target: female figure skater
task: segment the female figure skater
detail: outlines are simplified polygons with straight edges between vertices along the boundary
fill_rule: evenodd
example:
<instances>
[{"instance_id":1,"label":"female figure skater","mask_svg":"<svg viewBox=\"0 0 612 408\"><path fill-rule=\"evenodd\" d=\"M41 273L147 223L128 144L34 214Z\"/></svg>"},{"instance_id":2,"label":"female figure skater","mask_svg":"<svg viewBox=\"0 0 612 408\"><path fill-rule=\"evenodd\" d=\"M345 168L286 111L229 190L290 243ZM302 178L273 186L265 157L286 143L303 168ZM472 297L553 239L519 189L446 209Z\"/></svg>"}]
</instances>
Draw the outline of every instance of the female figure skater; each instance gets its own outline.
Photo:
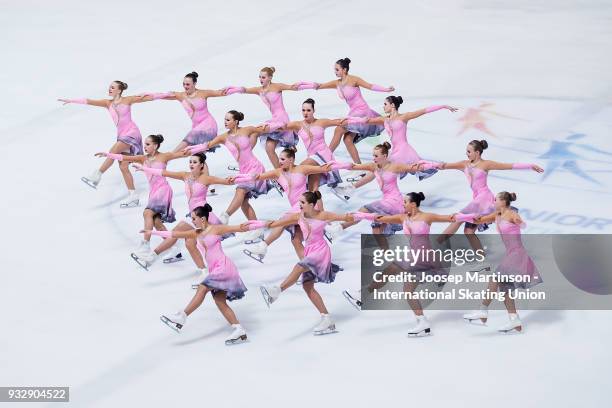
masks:
<instances>
[{"instance_id":1,"label":"female figure skater","mask_svg":"<svg viewBox=\"0 0 612 408\"><path fill-rule=\"evenodd\" d=\"M509 322L497 330L503 333L522 332L522 324L517 313L514 300L510 295L512 291L530 288L541 283L542 279L533 261L522 244L521 235L521 230L525 225L519 214L509 204L516 200L516 194L504 191L497 194L495 201L495 211L487 215L476 217L472 223L478 224L495 222L498 231L507 250L496 271L499 277L497 280L493 279L489 282L488 293L494 293L500 291L504 293L503 300L509 315ZM486 322L488 318L488 307L493 299L485 297L479 310L463 315L464 319L469 322L478 321Z\"/></svg>"},{"instance_id":2,"label":"female figure skater","mask_svg":"<svg viewBox=\"0 0 612 408\"><path fill-rule=\"evenodd\" d=\"M298 82L298 89L336 89L340 98L346 101L350 110L347 116L354 117L368 117L373 118L381 116L378 113L371 109L364 99L359 88L365 88L373 91L382 92L391 92L395 90L394 86L386 87L369 83L357 76L349 74L349 65L351 61L348 57L336 61L334 69L337 80L333 80L325 83L320 84L309 82ZM339 144L342 137L348 151L354 163L361 163L355 144L366 138L379 135L383 129L383 125L363 124L354 123L343 127L337 127L329 147L333 153Z\"/></svg>"},{"instance_id":3,"label":"female figure skater","mask_svg":"<svg viewBox=\"0 0 612 408\"><path fill-rule=\"evenodd\" d=\"M266 138L265 149L270 161L275 168L279 168L279 159L275 152L276 146L280 143L282 147L296 146L297 141L297 137L293 131L279 130L289 123L289 117L284 106L282 96L283 91L293 91L298 90L297 84L290 85L281 83L272 83L275 67L265 67L260 70L259 79L261 86L248 88L232 86L223 89L226 95L235 93L258 94L272 114L272 118L266 122L267 126L266 132L260 135Z\"/></svg>"},{"instance_id":4,"label":"female figure skater","mask_svg":"<svg viewBox=\"0 0 612 408\"><path fill-rule=\"evenodd\" d=\"M142 95L134 96L122 96L123 91L127 89L128 85L121 81L113 81L109 86L108 93L111 99L96 100L83 98L77 99L57 99L65 104L72 103L85 104L107 108L117 128L117 140L110 150L112 154L135 155L141 155L143 151L141 134L138 128L131 118L131 104L152 101L155 97ZM128 161L118 163L128 191L128 196L120 205L121 209L138 206L139 199L135 189L133 178L128 167ZM102 175L113 163L113 159L106 159L98 170L94 171L89 177L82 177L82 181L96 189Z\"/></svg>"},{"instance_id":5,"label":"female figure skater","mask_svg":"<svg viewBox=\"0 0 612 408\"><path fill-rule=\"evenodd\" d=\"M408 164L418 162L421 158L412 146L408 142L406 134L407 132L407 122L423 115L443 109L447 109L453 113L458 109L447 105L435 105L412 112L408 112L401 114L398 111L399 106L404 102L402 96L390 96L385 99L383 107L386 117L351 117L347 118L345 123L352 124L366 124L383 125L391 140L392 148L388 159L393 162ZM434 168L429 170L415 173L417 177L422 180L431 176L437 172ZM404 178L407 173L402 173L399 178Z\"/></svg>"},{"instance_id":6,"label":"female figure skater","mask_svg":"<svg viewBox=\"0 0 612 408\"><path fill-rule=\"evenodd\" d=\"M174 150L175 152L183 150L186 147L210 142L218 134L217 127L217 123L208 110L207 101L208 97L220 97L225 96L223 90L197 89L198 73L194 71L185 75L183 82L183 86L184 92L177 92L157 93L147 94L156 99L175 100L179 101L191 119L192 123L192 128L181 142L177 146ZM217 147L209 149L213 152Z\"/></svg>"},{"instance_id":7,"label":"female figure skater","mask_svg":"<svg viewBox=\"0 0 612 408\"><path fill-rule=\"evenodd\" d=\"M432 223L443 222L455 222L455 215L443 215L420 211L420 203L426 198L422 192L412 192L405 195L404 200L404 213L384 216L376 214L376 221L388 224L401 224L405 235L409 237L411 250L421 250L421 255L432 248L429 236ZM404 292L414 292L425 274L443 274L447 272L437 259L420 258L410 262L402 262L392 263L384 269L384 275L395 275L405 271L415 273L415 282L406 282ZM422 305L418 299L409 299L408 303L416 316L417 324L409 330L408 335L415 336L428 335L431 331L430 323L423 313ZM360 311L362 306L361 289L357 291L343 291L344 297ZM383 287L385 283L381 282L373 282L365 288L370 294L376 289ZM360 213L353 217L358 218Z\"/></svg>"},{"instance_id":8,"label":"female figure skater","mask_svg":"<svg viewBox=\"0 0 612 408\"><path fill-rule=\"evenodd\" d=\"M204 168L206 161L206 156L202 151L192 155L189 159L189 172L175 172L162 170L160 176L184 181L185 191L188 202L189 216L195 208L204 206L207 202L207 197L209 186L217 184L225 185L229 185L233 184L233 178L221 178L208 175L204 172ZM147 270L157 259L159 255L173 247L177 243L177 238L167 238L160 243L154 250L138 254L138 263L142 262ZM200 282L208 273L208 271L194 239L185 239L185 245L200 273L201 277ZM181 220L178 225L173 228L173 231L188 231L196 228L191 224ZM164 263L170 263L182 260L182 254L176 250L164 259ZM215 214L211 212L208 217L211 224L217 225L222 223ZM143 168L144 173L149 173L157 170L150 168Z\"/></svg>"},{"instance_id":9,"label":"female figure skater","mask_svg":"<svg viewBox=\"0 0 612 408\"><path fill-rule=\"evenodd\" d=\"M172 314L162 315L160 320L178 333L186 323L187 317L201 305L206 295L210 292L217 306L224 317L232 327L233 331L225 341L226 345L236 344L247 340L247 333L240 324L233 311L228 305L226 301L231 301L242 298L247 290L234 263L225 255L221 243L221 237L225 234L247 231L249 227L248 223L233 226L225 225L214 225L209 222L208 218L213 209L208 203L203 206L197 207L191 212L192 219L196 229L187 231L142 231L142 232L161 236L165 238L171 237L197 240L199 248L203 251L206 262L209 267L209 275L201 282L195 294L184 310Z\"/></svg>"},{"instance_id":10,"label":"female figure skater","mask_svg":"<svg viewBox=\"0 0 612 408\"><path fill-rule=\"evenodd\" d=\"M473 195L472 201L458 213L484 215L491 213L494 209L495 198L487 184L488 172L492 170L532 170L540 173L544 171L539 165L527 163L503 163L481 159L483 151L489 146L486 140L473 140L467 144L466 150L467 160L451 163L440 163L421 161L421 165L423 169L435 168L440 170L453 169L463 171L468 179ZM489 227L485 222L478 225L466 221L464 231L471 245L475 250L482 249L481 243L475 235L476 230L483 231ZM454 222L448 226L438 239L442 241L452 235L459 229L461 222Z\"/></svg>"},{"instance_id":11,"label":"female figure skater","mask_svg":"<svg viewBox=\"0 0 612 408\"><path fill-rule=\"evenodd\" d=\"M303 102L302 107L303 121L291 121L285 128L289 130L297 131L298 136L302 141L307 150L308 157L300 164L313 166L322 165L336 160L325 140L325 129L332 126L341 126L342 119L320 119L314 117L315 107L315 101L309 97ZM317 191L321 185L327 185L334 190L342 180L338 171L334 170L327 173L320 173L312 174L308 179L308 191ZM343 196L339 197L346 200Z\"/></svg>"},{"instance_id":12,"label":"female figure skater","mask_svg":"<svg viewBox=\"0 0 612 408\"><path fill-rule=\"evenodd\" d=\"M378 183L383 195L382 199L372 202L361 207L358 211L368 213L376 213L384 215L391 215L398 214L403 212L403 199L398 186L397 181L400 174L407 172L415 172L420 167L417 163L409 165L400 163L391 162L388 157L391 146L388 142L375 146L373 153L373 162L364 164L353 164L351 169L370 171L370 174L350 186L351 190L361 186L375 179ZM375 221L371 223L373 234L380 234L389 235L402 229L400 224L392 225ZM332 237L342 230L350 227L358 223L358 219L351 222L345 222L338 226L333 226L327 230ZM382 237L376 237L382 248L386 248L386 240Z\"/></svg>"},{"instance_id":13,"label":"female figure skater","mask_svg":"<svg viewBox=\"0 0 612 408\"><path fill-rule=\"evenodd\" d=\"M239 164L239 171L241 175L260 174L265 171L264 167L254 154L252 150L257 142L257 138L264 130L264 126L256 127L250 126L240 127L238 123L244 119L244 114L231 109L225 116L224 123L228 131L216 137L209 143L194 146L193 148L206 150L217 145L223 144ZM256 199L259 195L268 193L272 185L264 180L242 179L237 184L235 195L226 210L219 217L223 224L227 224L230 216L240 208L248 220L256 220L255 211L249 203L249 199ZM246 242L256 242L263 234L263 230L254 230L247 234L242 234Z\"/></svg>"},{"instance_id":14,"label":"female figure skater","mask_svg":"<svg viewBox=\"0 0 612 408\"><path fill-rule=\"evenodd\" d=\"M310 175L319 175L323 173L331 172L332 162L326 164L322 166L305 164L295 165L295 147L290 147L283 150L280 155L280 167L278 168L255 176L255 180L268 180L272 179L277 180L287 194L287 198L291 207L281 218L290 217L295 214L300 212L300 206L299 199L307 190L307 181ZM242 250L245 254L262 263L269 245L280 237L284 227L277 227L272 230L268 237L260 242L248 246L248 249ZM284 228L291 234L291 240L297 255L300 259L304 257L303 236L299 225L292 225ZM320 199L317 203L321 203Z\"/></svg>"},{"instance_id":15,"label":"female figure skater","mask_svg":"<svg viewBox=\"0 0 612 408\"><path fill-rule=\"evenodd\" d=\"M162 173L166 168L168 161L186 156L183 152L163 153L159 152L159 148L164 139L162 135L150 135L145 140L144 155L130 156L107 152L96 153L96 157L105 157L109 160L115 160L128 163L133 162L136 169L145 172L150 188L148 204L143 212L144 224L144 230L150 230L155 229L165 231L166 229L163 223L167 222L171 223L175 221L175 212L172 206L172 190ZM144 268L148 267L145 262L139 262L141 253L150 256L151 250L149 245L151 234L145 233L144 238L135 252L131 254L132 258Z\"/></svg>"},{"instance_id":16,"label":"female figure skater","mask_svg":"<svg viewBox=\"0 0 612 408\"><path fill-rule=\"evenodd\" d=\"M327 223L333 221L353 221L353 217L348 214L342 215L324 211L318 211L315 207L321 196L320 191L313 192L307 191L299 198L301 212L266 224L270 228L283 227L291 225L299 225L304 235L305 245L303 258L296 264L291 272L279 286L260 286L261 293L268 307L279 298L280 294L297 282L298 278L302 275L302 286L307 295L321 315L320 323L313 329L313 335L321 335L335 332L335 325L320 295L313 286L317 282L330 283L334 281L336 273L342 269L331 261L331 251L324 238L324 228Z\"/></svg>"}]
</instances>

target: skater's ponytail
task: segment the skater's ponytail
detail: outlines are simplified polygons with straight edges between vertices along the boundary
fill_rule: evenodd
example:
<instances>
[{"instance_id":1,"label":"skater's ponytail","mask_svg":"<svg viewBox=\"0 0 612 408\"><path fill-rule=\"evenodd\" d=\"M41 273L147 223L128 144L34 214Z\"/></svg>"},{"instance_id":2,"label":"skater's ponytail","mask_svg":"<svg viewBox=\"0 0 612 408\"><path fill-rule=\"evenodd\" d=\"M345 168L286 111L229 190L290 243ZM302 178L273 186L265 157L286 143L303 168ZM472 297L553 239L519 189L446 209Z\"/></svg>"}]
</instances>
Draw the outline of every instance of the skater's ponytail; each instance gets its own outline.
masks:
<instances>
[{"instance_id":1,"label":"skater's ponytail","mask_svg":"<svg viewBox=\"0 0 612 408\"><path fill-rule=\"evenodd\" d=\"M510 202L516 201L517 195L516 197L516 193L512 193L505 191L498 193L498 197L503 201L505 202L506 207L510 207Z\"/></svg>"},{"instance_id":2,"label":"skater's ponytail","mask_svg":"<svg viewBox=\"0 0 612 408\"><path fill-rule=\"evenodd\" d=\"M479 152L482 156L483 151L488 148L488 144L486 140L473 140L468 144L473 147L474 150Z\"/></svg>"},{"instance_id":3,"label":"skater's ponytail","mask_svg":"<svg viewBox=\"0 0 612 408\"><path fill-rule=\"evenodd\" d=\"M208 222L209 215L212 211L212 207L207 203L203 206L201 206L194 208L193 212L196 216L200 218L205 218Z\"/></svg>"},{"instance_id":4,"label":"skater's ponytail","mask_svg":"<svg viewBox=\"0 0 612 408\"><path fill-rule=\"evenodd\" d=\"M416 207L420 207L420 203L425 199L425 197L424 193L420 192L411 192L405 195L411 200L409 201L415 203Z\"/></svg>"},{"instance_id":5,"label":"skater's ponytail","mask_svg":"<svg viewBox=\"0 0 612 408\"><path fill-rule=\"evenodd\" d=\"M385 99L390 103L393 104L396 110L400 108L399 107L403 102L403 98L400 96L389 96Z\"/></svg>"},{"instance_id":6,"label":"skater's ponytail","mask_svg":"<svg viewBox=\"0 0 612 408\"><path fill-rule=\"evenodd\" d=\"M157 134L155 135L149 135L148 137L153 143L157 145L157 149L159 149L160 146L164 140L164 138L161 134Z\"/></svg>"},{"instance_id":7,"label":"skater's ponytail","mask_svg":"<svg viewBox=\"0 0 612 408\"><path fill-rule=\"evenodd\" d=\"M199 75L198 74L198 73L194 71L185 75L185 78L191 78L194 84L197 83L197 79Z\"/></svg>"},{"instance_id":8,"label":"skater's ponytail","mask_svg":"<svg viewBox=\"0 0 612 408\"><path fill-rule=\"evenodd\" d=\"M128 87L127 83L123 82L124 81L115 80L114 83L116 83L118 86L121 94L124 90L128 89Z\"/></svg>"},{"instance_id":9,"label":"skater's ponytail","mask_svg":"<svg viewBox=\"0 0 612 408\"><path fill-rule=\"evenodd\" d=\"M347 74L349 70L349 65L351 61L347 56L346 58L340 59L336 61L336 65L337 63L341 68L346 70Z\"/></svg>"},{"instance_id":10,"label":"skater's ponytail","mask_svg":"<svg viewBox=\"0 0 612 408\"><path fill-rule=\"evenodd\" d=\"M310 191L306 191L303 195L307 202L314 205L318 202L317 201L321 199L321 193L318 191L313 191L315 192Z\"/></svg>"},{"instance_id":11,"label":"skater's ponytail","mask_svg":"<svg viewBox=\"0 0 612 408\"><path fill-rule=\"evenodd\" d=\"M391 145L389 142L385 141L384 143L376 145L375 148L376 149L380 150L382 154L387 155L388 155L389 150L391 149Z\"/></svg>"},{"instance_id":12,"label":"skater's ponytail","mask_svg":"<svg viewBox=\"0 0 612 408\"><path fill-rule=\"evenodd\" d=\"M244 120L244 114L235 110L231 110L227 112L232 115L233 119L239 122L243 120Z\"/></svg>"},{"instance_id":13,"label":"skater's ponytail","mask_svg":"<svg viewBox=\"0 0 612 408\"><path fill-rule=\"evenodd\" d=\"M295 153L297 152L297 148L295 146L291 146L282 150L281 153L284 153L288 158L295 159Z\"/></svg>"}]
</instances>

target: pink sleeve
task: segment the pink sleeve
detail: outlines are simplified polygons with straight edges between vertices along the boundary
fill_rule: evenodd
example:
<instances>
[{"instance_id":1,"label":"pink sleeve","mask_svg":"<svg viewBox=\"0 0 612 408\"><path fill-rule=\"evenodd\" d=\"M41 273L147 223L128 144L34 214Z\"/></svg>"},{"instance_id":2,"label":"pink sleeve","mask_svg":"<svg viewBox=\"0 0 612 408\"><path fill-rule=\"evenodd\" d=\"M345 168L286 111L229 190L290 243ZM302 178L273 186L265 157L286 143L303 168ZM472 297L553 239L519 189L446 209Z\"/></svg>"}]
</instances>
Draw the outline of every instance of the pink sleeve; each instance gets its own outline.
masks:
<instances>
[{"instance_id":1,"label":"pink sleeve","mask_svg":"<svg viewBox=\"0 0 612 408\"><path fill-rule=\"evenodd\" d=\"M249 220L251 221L247 221L248 226L248 230L250 231L258 229L265 228L267 223L266 221L258 220Z\"/></svg>"},{"instance_id":2,"label":"pink sleeve","mask_svg":"<svg viewBox=\"0 0 612 408\"><path fill-rule=\"evenodd\" d=\"M512 169L515 170L527 170L531 169L534 165L530 163L515 163L512 165Z\"/></svg>"},{"instance_id":3,"label":"pink sleeve","mask_svg":"<svg viewBox=\"0 0 612 408\"><path fill-rule=\"evenodd\" d=\"M461 222L473 222L474 220L478 215L473 213L468 214L458 213L454 215L456 216L455 217L456 221Z\"/></svg>"},{"instance_id":4,"label":"pink sleeve","mask_svg":"<svg viewBox=\"0 0 612 408\"><path fill-rule=\"evenodd\" d=\"M318 89L319 85L319 84L315 82L304 81L300 81L295 84L298 86L298 90L314 89Z\"/></svg>"},{"instance_id":5,"label":"pink sleeve","mask_svg":"<svg viewBox=\"0 0 612 408\"><path fill-rule=\"evenodd\" d=\"M88 103L86 98L79 98L75 99L68 99L66 100L70 103L81 104L86 104Z\"/></svg>"},{"instance_id":6,"label":"pink sleeve","mask_svg":"<svg viewBox=\"0 0 612 408\"><path fill-rule=\"evenodd\" d=\"M366 124L369 118L365 117L348 117L346 118L349 124Z\"/></svg>"},{"instance_id":7,"label":"pink sleeve","mask_svg":"<svg viewBox=\"0 0 612 408\"><path fill-rule=\"evenodd\" d=\"M351 213L355 220L360 220L358 221L364 220L375 221L375 220L378 215L379 214L373 213L359 212L358 212Z\"/></svg>"},{"instance_id":8,"label":"pink sleeve","mask_svg":"<svg viewBox=\"0 0 612 408\"><path fill-rule=\"evenodd\" d=\"M352 169L353 163L347 162L343 162L331 161L333 171L334 170L338 170L342 169L344 170L348 170Z\"/></svg>"},{"instance_id":9,"label":"pink sleeve","mask_svg":"<svg viewBox=\"0 0 612 408\"><path fill-rule=\"evenodd\" d=\"M164 238L168 238L172 237L172 231L160 231L155 230L151 231L152 236L153 235L159 236Z\"/></svg>"},{"instance_id":10,"label":"pink sleeve","mask_svg":"<svg viewBox=\"0 0 612 408\"><path fill-rule=\"evenodd\" d=\"M371 90L373 91L382 92L390 92L390 88L389 87L385 87L380 85L372 84Z\"/></svg>"},{"instance_id":11,"label":"pink sleeve","mask_svg":"<svg viewBox=\"0 0 612 408\"><path fill-rule=\"evenodd\" d=\"M425 109L425 113L429 113L437 111L444 108L446 106L442 105L435 105L433 106L428 107Z\"/></svg>"},{"instance_id":12,"label":"pink sleeve","mask_svg":"<svg viewBox=\"0 0 612 408\"><path fill-rule=\"evenodd\" d=\"M123 159L123 155L121 154L109 153L105 153L105 156L113 160L122 161Z\"/></svg>"},{"instance_id":13,"label":"pink sleeve","mask_svg":"<svg viewBox=\"0 0 612 408\"><path fill-rule=\"evenodd\" d=\"M441 163L437 162L430 161L424 160L420 160L419 159L418 164L422 165L424 170L436 169L440 169L441 167Z\"/></svg>"},{"instance_id":14,"label":"pink sleeve","mask_svg":"<svg viewBox=\"0 0 612 408\"><path fill-rule=\"evenodd\" d=\"M226 95L230 95L236 93L245 93L246 91L247 90L243 87L240 87L230 86L226 88L226 92L225 93Z\"/></svg>"},{"instance_id":15,"label":"pink sleeve","mask_svg":"<svg viewBox=\"0 0 612 408\"><path fill-rule=\"evenodd\" d=\"M207 151L208 149L208 143L205 143L201 144L195 145L188 147L188 148L191 154L194 155L198 153Z\"/></svg>"}]
</instances>

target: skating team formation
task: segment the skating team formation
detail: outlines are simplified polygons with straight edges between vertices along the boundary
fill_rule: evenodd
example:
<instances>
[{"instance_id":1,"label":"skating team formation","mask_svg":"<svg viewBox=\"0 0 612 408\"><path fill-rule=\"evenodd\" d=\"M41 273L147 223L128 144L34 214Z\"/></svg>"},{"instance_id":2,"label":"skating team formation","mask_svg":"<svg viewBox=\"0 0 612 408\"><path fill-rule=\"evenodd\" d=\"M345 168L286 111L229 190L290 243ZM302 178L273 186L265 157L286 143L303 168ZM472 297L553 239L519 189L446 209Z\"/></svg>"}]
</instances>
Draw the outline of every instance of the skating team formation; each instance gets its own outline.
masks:
<instances>
[{"instance_id":1,"label":"skating team formation","mask_svg":"<svg viewBox=\"0 0 612 408\"><path fill-rule=\"evenodd\" d=\"M472 140L466 146L467 159L451 163L423 160L407 140L407 121L442 110L456 112L456 108L445 105L430 106L413 112L400 113L402 96L388 96L384 102L382 116L369 107L360 89L391 93L395 88L371 84L349 72L350 59L342 58L333 65L336 79L323 83L300 81L290 85L273 82L274 67L264 67L259 74L260 87L228 86L219 90L198 89L198 73L192 72L184 76L182 92L145 93L133 96L124 95L128 85L118 80L111 83L108 92L110 99L58 99L65 103L87 104L107 109L117 128L117 140L108 152L95 153L105 159L101 166L83 181L95 190L106 171L117 161L128 190L127 198L119 205L123 208L138 207L139 201L130 167L145 174L150 186L148 202L143 213L144 223L140 245L130 256L147 271L161 256L166 264L185 259L175 244L181 239L201 274L192 286L197 292L182 311L160 316L163 322L178 333L209 292L233 331L225 341L228 345L247 341L247 333L227 302L242 299L247 289L236 266L223 250L222 240L237 236L244 241L246 255L263 264L267 249L285 232L289 232L296 255L296 263L280 285L259 287L267 307L276 303L284 291L299 283L322 318L313 331L314 336L332 333L337 329L314 283L331 284L342 267L333 263L330 244L343 230L363 221L369 222L381 248L386 246L386 236L397 233L409 235L411 248L428 248L431 223L438 222L449 223L442 236L452 236L464 223L464 231L474 250L481 244L474 234L494 223L503 240L507 252L495 271L510 277L529 275L529 283L488 283L491 292L521 289L541 283L538 271L522 244L520 237L523 221L512 204L517 194L504 191L494 194L487 185L488 172L498 170L544 170L534 163L502 163L482 158L487 145L486 140ZM450 168L464 172L473 198L463 209L448 215L424 212L419 209L426 196L421 192L401 192L398 181L409 176L419 182ZM192 122L192 128L172 151L161 152L163 135L150 135L143 139L131 116L132 104L156 100L175 100L181 103ZM225 132L220 133L207 107L208 98L225 97L234 94L258 95L270 111L272 118L259 126L240 126L246 115L230 109L224 116ZM339 97L347 103L349 111L345 118L325 119L315 115L315 100L309 97L301 104L302 120L290 121L283 102L283 91L335 89ZM354 190L374 180L378 183L381 200L354 206L355 211L343 214L326 211L320 188L324 186L339 199L349 203ZM238 165L229 167L237 174L224 178L210 174L207 161L221 145L228 150ZM183 181L189 208L188 221L179 221L170 231L164 226L177 220L172 204L173 191L168 179ZM276 220L259 220L250 202L258 200L288 200L287 212ZM207 203L207 194L214 194L213 185L234 185L236 193L225 209L213 208ZM362 163L355 145L364 139L380 135L384 130L391 140L374 147L372 163ZM431 327L418 300L408 300L417 322L408 332L411 337L431 334ZM505 333L519 332L523 329L512 297L506 296L504 300L510 321L498 330ZM396 262L385 267L386 274L397 274L406 271L436 273L425 265ZM372 292L383 285L373 282L360 289L343 291L347 300L360 311L362 290ZM489 300L484 300L479 309L463 316L469 322L487 322ZM166 171L167 162L177 159L188 159L188 167L182 172ZM335 159L334 152L342 140L353 162L342 162ZM253 153L260 140L271 164L267 169ZM240 209L248 221L236 226L229 222L232 215ZM294 162L297 147L307 151L307 158L300 163ZM335 128L332 140L328 145L324 135L327 128ZM150 244L152 234L164 239L153 249ZM410 283L405 290L414 291L419 283Z\"/></svg>"}]
</instances>

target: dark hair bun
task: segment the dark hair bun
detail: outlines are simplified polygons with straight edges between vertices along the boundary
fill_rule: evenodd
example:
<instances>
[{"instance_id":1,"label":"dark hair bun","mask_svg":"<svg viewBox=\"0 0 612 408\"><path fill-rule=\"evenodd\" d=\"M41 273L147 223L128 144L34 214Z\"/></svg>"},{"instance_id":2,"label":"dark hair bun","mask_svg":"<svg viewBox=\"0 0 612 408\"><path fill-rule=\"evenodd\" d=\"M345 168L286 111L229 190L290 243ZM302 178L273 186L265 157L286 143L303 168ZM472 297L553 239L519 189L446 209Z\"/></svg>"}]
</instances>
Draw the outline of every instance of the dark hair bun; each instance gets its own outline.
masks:
<instances>
[{"instance_id":1,"label":"dark hair bun","mask_svg":"<svg viewBox=\"0 0 612 408\"><path fill-rule=\"evenodd\" d=\"M120 90L123 91L127 89L128 87L127 83L124 82L119 80L115 80L114 82L118 84Z\"/></svg>"},{"instance_id":2,"label":"dark hair bun","mask_svg":"<svg viewBox=\"0 0 612 408\"><path fill-rule=\"evenodd\" d=\"M480 140L480 142L482 146L483 150L488 148L488 142L485 140Z\"/></svg>"},{"instance_id":3,"label":"dark hair bun","mask_svg":"<svg viewBox=\"0 0 612 408\"><path fill-rule=\"evenodd\" d=\"M309 98L307 99L302 103L307 103L311 104L314 109L315 101L311 98Z\"/></svg>"},{"instance_id":4,"label":"dark hair bun","mask_svg":"<svg viewBox=\"0 0 612 408\"><path fill-rule=\"evenodd\" d=\"M155 144L157 144L159 147L164 140L164 137L160 134L156 134L154 135L149 135L149 138L153 140Z\"/></svg>"},{"instance_id":5,"label":"dark hair bun","mask_svg":"<svg viewBox=\"0 0 612 408\"><path fill-rule=\"evenodd\" d=\"M190 73L190 74L197 79L199 75L197 72L193 71Z\"/></svg>"},{"instance_id":6,"label":"dark hair bun","mask_svg":"<svg viewBox=\"0 0 612 408\"><path fill-rule=\"evenodd\" d=\"M425 198L425 196L423 192L419 192L418 195L418 197L421 199L419 200L424 200Z\"/></svg>"},{"instance_id":7,"label":"dark hair bun","mask_svg":"<svg viewBox=\"0 0 612 408\"><path fill-rule=\"evenodd\" d=\"M231 110L227 113L230 113L234 119L234 120L238 121L242 121L244 118L244 114L241 112L235 110Z\"/></svg>"},{"instance_id":8,"label":"dark hair bun","mask_svg":"<svg viewBox=\"0 0 612 408\"><path fill-rule=\"evenodd\" d=\"M211 208L210 204L207 203L203 206L206 211L211 212L212 210L212 206Z\"/></svg>"},{"instance_id":9,"label":"dark hair bun","mask_svg":"<svg viewBox=\"0 0 612 408\"><path fill-rule=\"evenodd\" d=\"M385 141L382 145L386 147L388 149L392 148L391 147L391 144L387 141Z\"/></svg>"},{"instance_id":10,"label":"dark hair bun","mask_svg":"<svg viewBox=\"0 0 612 408\"><path fill-rule=\"evenodd\" d=\"M200 163L204 164L206 162L206 158L207 158L205 153L203 152L198 152L198 153L191 155L194 157L198 157Z\"/></svg>"},{"instance_id":11,"label":"dark hair bun","mask_svg":"<svg viewBox=\"0 0 612 408\"><path fill-rule=\"evenodd\" d=\"M239 121L245 120L244 119L244 114L242 112L238 112L237 119Z\"/></svg>"},{"instance_id":12,"label":"dark hair bun","mask_svg":"<svg viewBox=\"0 0 612 408\"><path fill-rule=\"evenodd\" d=\"M511 203L512 201L516 201L517 197L516 193L509 193Z\"/></svg>"},{"instance_id":13,"label":"dark hair bun","mask_svg":"<svg viewBox=\"0 0 612 408\"><path fill-rule=\"evenodd\" d=\"M347 64L350 64L351 62L350 58L346 57L343 59Z\"/></svg>"},{"instance_id":14,"label":"dark hair bun","mask_svg":"<svg viewBox=\"0 0 612 408\"><path fill-rule=\"evenodd\" d=\"M320 191L316 190L318 191L315 191L314 193L317 198L317 199L321 199L322 196Z\"/></svg>"}]
</instances>

